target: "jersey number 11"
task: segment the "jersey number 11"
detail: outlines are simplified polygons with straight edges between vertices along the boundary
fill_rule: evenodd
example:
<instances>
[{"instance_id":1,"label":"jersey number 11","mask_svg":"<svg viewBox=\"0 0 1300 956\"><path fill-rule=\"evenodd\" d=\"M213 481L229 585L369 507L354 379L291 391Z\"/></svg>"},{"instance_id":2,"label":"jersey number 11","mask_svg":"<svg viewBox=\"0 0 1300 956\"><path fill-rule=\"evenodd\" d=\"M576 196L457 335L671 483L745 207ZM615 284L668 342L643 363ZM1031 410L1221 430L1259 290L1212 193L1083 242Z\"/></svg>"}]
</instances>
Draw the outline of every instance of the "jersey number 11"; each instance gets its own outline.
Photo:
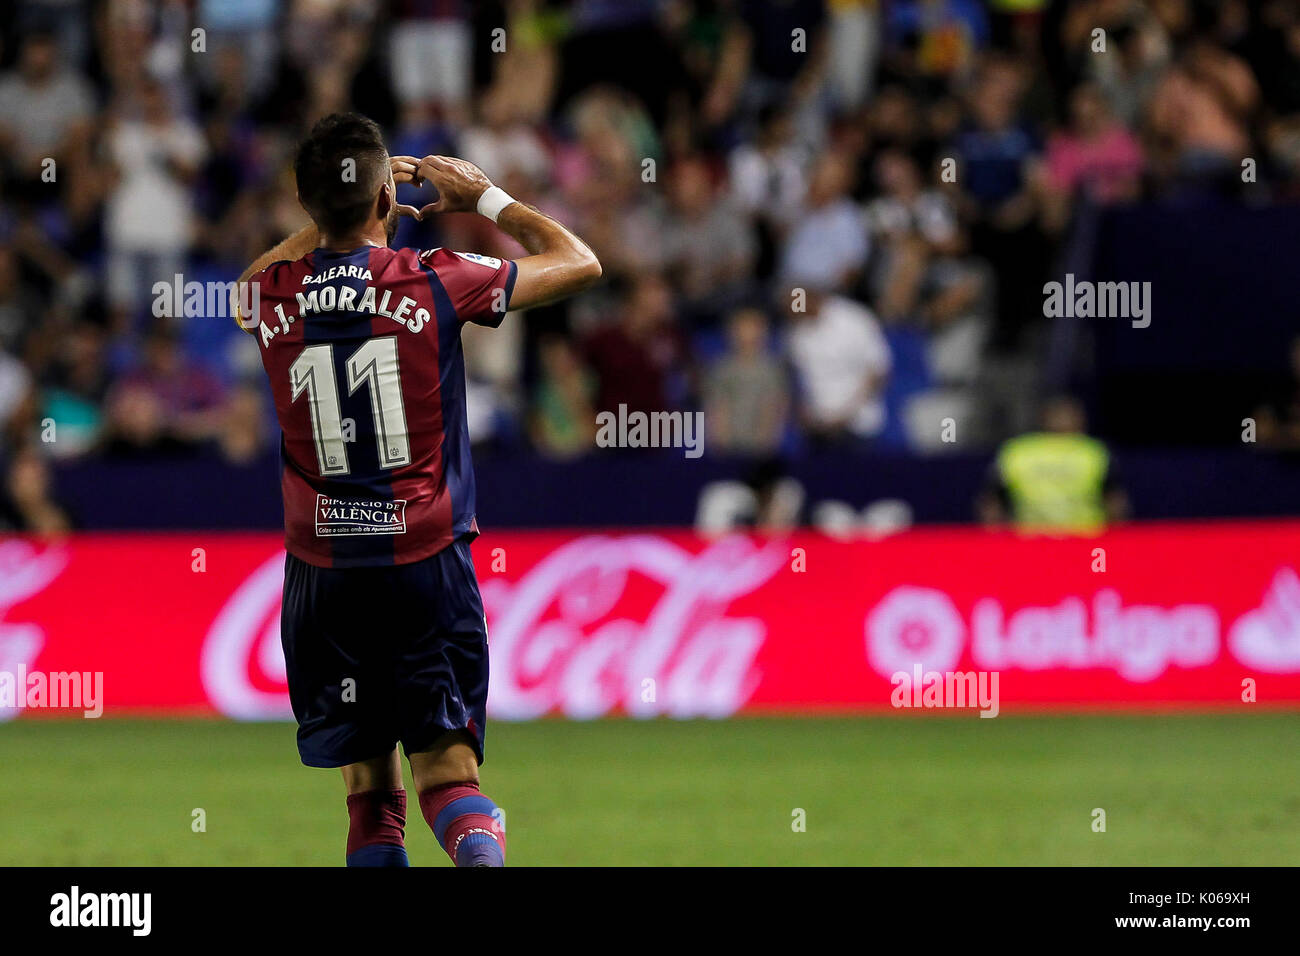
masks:
<instances>
[{"instance_id":1,"label":"jersey number 11","mask_svg":"<svg viewBox=\"0 0 1300 956\"><path fill-rule=\"evenodd\" d=\"M410 446L401 391L396 336L369 339L352 353L345 365L349 396L364 384L368 384L380 468L391 469L411 464ZM295 402L304 392L308 393L312 427L320 475L326 477L350 474L335 372L332 343L307 346L290 367L291 401Z\"/></svg>"}]
</instances>

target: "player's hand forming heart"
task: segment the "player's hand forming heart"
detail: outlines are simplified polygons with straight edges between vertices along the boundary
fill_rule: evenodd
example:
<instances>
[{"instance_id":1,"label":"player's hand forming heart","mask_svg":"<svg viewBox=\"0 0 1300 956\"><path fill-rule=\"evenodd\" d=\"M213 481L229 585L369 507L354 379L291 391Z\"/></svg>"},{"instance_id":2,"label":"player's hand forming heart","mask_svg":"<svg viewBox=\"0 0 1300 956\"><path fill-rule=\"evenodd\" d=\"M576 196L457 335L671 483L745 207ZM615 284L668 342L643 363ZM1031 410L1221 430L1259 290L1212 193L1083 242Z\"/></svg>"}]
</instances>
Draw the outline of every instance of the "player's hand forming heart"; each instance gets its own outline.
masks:
<instances>
[{"instance_id":1,"label":"player's hand forming heart","mask_svg":"<svg viewBox=\"0 0 1300 956\"><path fill-rule=\"evenodd\" d=\"M461 159L451 157L431 155L420 161L416 173L417 178L429 180L439 192L439 200L423 207L420 211L422 216L429 213L476 211L479 197L493 184L478 166Z\"/></svg>"},{"instance_id":2,"label":"player's hand forming heart","mask_svg":"<svg viewBox=\"0 0 1300 956\"><path fill-rule=\"evenodd\" d=\"M390 156L390 167L395 182L399 185L408 183L417 187L421 186L423 181L418 172L420 160L412 156ZM396 209L399 216L408 216L417 220L422 219L422 210L406 204L397 204Z\"/></svg>"}]
</instances>

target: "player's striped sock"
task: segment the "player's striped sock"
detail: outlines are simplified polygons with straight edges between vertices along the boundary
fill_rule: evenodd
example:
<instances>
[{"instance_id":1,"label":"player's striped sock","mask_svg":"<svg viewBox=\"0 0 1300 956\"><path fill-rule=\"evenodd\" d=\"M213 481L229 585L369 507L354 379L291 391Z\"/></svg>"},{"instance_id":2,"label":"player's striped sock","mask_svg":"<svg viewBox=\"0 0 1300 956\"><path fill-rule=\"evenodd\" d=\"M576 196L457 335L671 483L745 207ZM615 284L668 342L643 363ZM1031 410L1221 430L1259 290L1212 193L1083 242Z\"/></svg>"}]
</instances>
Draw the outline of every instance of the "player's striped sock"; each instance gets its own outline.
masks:
<instances>
[{"instance_id":1,"label":"player's striped sock","mask_svg":"<svg viewBox=\"0 0 1300 956\"><path fill-rule=\"evenodd\" d=\"M406 790L377 790L348 795L347 801L350 823L347 844L346 864L350 867L405 867L410 865L404 847L404 829L406 813Z\"/></svg>"},{"instance_id":2,"label":"player's striped sock","mask_svg":"<svg viewBox=\"0 0 1300 956\"><path fill-rule=\"evenodd\" d=\"M429 788L418 795L424 818L457 867L488 866L504 866L505 852L505 831L498 818L496 805L480 792L477 783L466 781Z\"/></svg>"}]
</instances>

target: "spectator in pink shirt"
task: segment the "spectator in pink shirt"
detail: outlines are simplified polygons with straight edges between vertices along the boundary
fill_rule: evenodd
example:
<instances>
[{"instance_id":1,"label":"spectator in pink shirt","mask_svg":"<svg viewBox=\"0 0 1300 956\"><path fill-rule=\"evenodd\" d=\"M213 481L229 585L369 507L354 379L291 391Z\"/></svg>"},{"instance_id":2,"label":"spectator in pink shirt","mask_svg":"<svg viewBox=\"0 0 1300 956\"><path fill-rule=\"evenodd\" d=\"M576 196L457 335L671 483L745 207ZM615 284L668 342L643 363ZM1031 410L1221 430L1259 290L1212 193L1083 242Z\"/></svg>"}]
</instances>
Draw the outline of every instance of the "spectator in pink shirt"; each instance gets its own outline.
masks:
<instances>
[{"instance_id":1,"label":"spectator in pink shirt","mask_svg":"<svg viewBox=\"0 0 1300 956\"><path fill-rule=\"evenodd\" d=\"M1070 126L1050 137L1045 160L1048 225L1061 228L1067 220L1071 198L1081 194L1096 203L1106 205L1129 200L1138 195L1143 165L1142 149L1135 135L1118 121L1100 89L1087 82L1077 87L1070 98Z\"/></svg>"}]
</instances>

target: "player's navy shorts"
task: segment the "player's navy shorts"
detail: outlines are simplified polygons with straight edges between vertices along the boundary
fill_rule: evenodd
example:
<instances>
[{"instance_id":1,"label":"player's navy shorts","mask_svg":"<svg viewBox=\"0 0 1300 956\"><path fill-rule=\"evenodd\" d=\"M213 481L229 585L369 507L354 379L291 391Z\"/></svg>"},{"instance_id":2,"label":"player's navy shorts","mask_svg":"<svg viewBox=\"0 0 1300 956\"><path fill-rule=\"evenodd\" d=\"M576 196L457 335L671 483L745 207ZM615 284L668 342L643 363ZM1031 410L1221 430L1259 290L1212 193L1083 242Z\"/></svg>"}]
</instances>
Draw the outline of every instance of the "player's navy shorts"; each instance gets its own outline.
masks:
<instances>
[{"instance_id":1,"label":"player's navy shorts","mask_svg":"<svg viewBox=\"0 0 1300 956\"><path fill-rule=\"evenodd\" d=\"M468 729L478 758L482 762L489 671L486 626L468 539L459 539L436 554L417 562L385 567L321 568L290 555L286 558L281 630L292 709L299 725L297 740L302 763L315 767L337 767L387 754L400 741L408 755L426 749L447 730Z\"/></svg>"}]
</instances>

